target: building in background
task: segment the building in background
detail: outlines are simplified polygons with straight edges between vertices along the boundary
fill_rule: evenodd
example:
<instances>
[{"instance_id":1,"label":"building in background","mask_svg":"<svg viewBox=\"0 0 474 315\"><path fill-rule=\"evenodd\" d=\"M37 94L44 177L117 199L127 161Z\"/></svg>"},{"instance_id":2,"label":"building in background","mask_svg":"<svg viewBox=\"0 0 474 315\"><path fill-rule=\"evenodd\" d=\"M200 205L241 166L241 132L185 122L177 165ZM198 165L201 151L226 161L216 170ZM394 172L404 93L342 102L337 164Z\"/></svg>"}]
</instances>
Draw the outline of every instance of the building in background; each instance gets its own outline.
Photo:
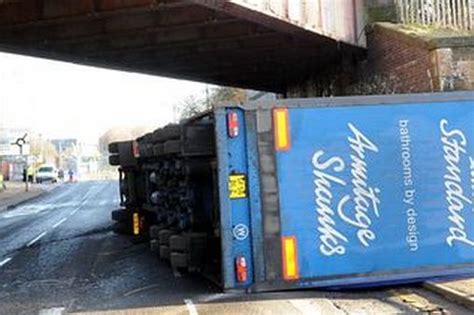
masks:
<instances>
[{"instance_id":1,"label":"building in background","mask_svg":"<svg viewBox=\"0 0 474 315\"><path fill-rule=\"evenodd\" d=\"M71 170L75 173L78 173L78 167L79 145L79 141L74 138L69 138L65 139L54 139L50 141L54 146L58 153L58 161L57 165L59 169L60 169L67 173Z\"/></svg>"},{"instance_id":2,"label":"building in background","mask_svg":"<svg viewBox=\"0 0 474 315\"><path fill-rule=\"evenodd\" d=\"M93 179L98 178L100 169L99 168L102 159L102 155L100 154L98 144L82 143L78 144L77 169L77 173L79 178L84 179Z\"/></svg>"},{"instance_id":3,"label":"building in background","mask_svg":"<svg viewBox=\"0 0 474 315\"><path fill-rule=\"evenodd\" d=\"M34 158L30 156L30 143L29 138L31 134L30 130L23 128L0 128L0 170L1 174L5 180L21 180L23 177L23 171L25 167L25 162L27 158L29 164L35 162ZM26 141L27 141L23 146L22 152L20 152L20 147L12 144L16 142L18 138L22 138L27 134ZM23 152L23 155L19 154Z\"/></svg>"}]
</instances>

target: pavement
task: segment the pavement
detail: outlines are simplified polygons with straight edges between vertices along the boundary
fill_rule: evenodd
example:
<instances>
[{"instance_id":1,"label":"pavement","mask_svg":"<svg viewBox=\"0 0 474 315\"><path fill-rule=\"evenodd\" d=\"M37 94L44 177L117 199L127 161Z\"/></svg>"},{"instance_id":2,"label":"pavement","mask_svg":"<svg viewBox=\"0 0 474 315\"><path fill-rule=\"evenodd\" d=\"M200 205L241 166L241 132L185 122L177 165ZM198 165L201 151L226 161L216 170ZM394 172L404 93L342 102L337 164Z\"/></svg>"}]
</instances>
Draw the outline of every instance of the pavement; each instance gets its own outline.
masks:
<instances>
[{"instance_id":1,"label":"pavement","mask_svg":"<svg viewBox=\"0 0 474 315\"><path fill-rule=\"evenodd\" d=\"M321 314L417 314L421 312L430 313L473 314L469 310L419 286L343 291L331 291L313 290L256 294L234 293L223 293L219 287L199 275L186 275L175 277L168 264L149 251L147 244L132 244L129 237L113 234L109 211L118 207L118 184L114 181L90 181L62 185L51 191L10 210L0 213L0 314L108 314Z\"/></svg>"},{"instance_id":2,"label":"pavement","mask_svg":"<svg viewBox=\"0 0 474 315\"><path fill-rule=\"evenodd\" d=\"M461 304L474 311L474 278L470 278L466 279L448 281L434 282L429 282L425 284L425 287L446 297L446 298Z\"/></svg>"},{"instance_id":3,"label":"pavement","mask_svg":"<svg viewBox=\"0 0 474 315\"><path fill-rule=\"evenodd\" d=\"M5 184L7 188L0 191L0 212L37 197L45 193L50 191L58 186L58 184L29 184L28 188L28 192L25 191L25 182L7 181L6 180Z\"/></svg>"}]
</instances>

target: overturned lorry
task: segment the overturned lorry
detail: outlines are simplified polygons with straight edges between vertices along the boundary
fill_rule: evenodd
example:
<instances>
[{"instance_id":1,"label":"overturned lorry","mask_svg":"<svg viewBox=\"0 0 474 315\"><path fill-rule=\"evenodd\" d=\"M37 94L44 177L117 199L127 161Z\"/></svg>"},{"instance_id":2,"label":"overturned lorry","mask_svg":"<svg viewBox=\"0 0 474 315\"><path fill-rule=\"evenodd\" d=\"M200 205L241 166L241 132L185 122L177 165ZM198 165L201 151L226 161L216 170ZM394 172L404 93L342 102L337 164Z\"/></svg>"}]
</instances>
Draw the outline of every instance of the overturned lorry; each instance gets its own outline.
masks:
<instances>
[{"instance_id":1,"label":"overturned lorry","mask_svg":"<svg viewBox=\"0 0 474 315\"><path fill-rule=\"evenodd\" d=\"M175 125L169 125L131 141L110 144L110 164L119 166L121 208L112 212L116 230L149 240L151 248L175 270L203 273L218 281L224 289L238 289L253 291L322 287L372 286L385 284L415 282L433 278L474 274L474 143L474 92L460 93L283 100L220 107Z\"/></svg>"}]
</instances>

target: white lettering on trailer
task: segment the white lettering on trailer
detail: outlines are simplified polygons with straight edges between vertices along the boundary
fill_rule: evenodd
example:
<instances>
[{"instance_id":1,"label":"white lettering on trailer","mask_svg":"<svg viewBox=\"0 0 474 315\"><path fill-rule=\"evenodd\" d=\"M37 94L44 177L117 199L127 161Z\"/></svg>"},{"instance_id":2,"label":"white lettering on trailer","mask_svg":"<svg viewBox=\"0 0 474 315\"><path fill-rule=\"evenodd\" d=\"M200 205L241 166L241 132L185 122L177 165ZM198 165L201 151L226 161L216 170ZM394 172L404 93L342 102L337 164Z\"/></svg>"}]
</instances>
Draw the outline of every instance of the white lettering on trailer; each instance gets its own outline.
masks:
<instances>
[{"instance_id":1,"label":"white lettering on trailer","mask_svg":"<svg viewBox=\"0 0 474 315\"><path fill-rule=\"evenodd\" d=\"M320 150L313 154L312 159L315 188L314 192L317 209L319 228L318 226L319 237L321 244L319 248L321 253L326 256L331 256L335 254L341 255L345 254L345 247L339 244L341 241L345 243L349 240L340 232L335 227L336 223L333 217L335 216L335 212L331 207L331 202L333 198L333 195L331 191L332 183L344 186L347 184L341 179L323 172L321 172L331 167L334 172L340 172L344 170L344 161L338 157L333 157L324 162L320 162L319 159L324 155L324 151Z\"/></svg>"},{"instance_id":2,"label":"white lettering on trailer","mask_svg":"<svg viewBox=\"0 0 474 315\"><path fill-rule=\"evenodd\" d=\"M465 220L462 214L466 203L472 205L472 201L464 195L462 184L460 164L462 155L466 153L467 141L465 135L461 130L457 129L447 130L448 121L445 119L440 120L441 140L443 147L444 157L446 164L446 174L444 175L445 183L445 197L448 204L449 219L453 224L449 229L449 235L446 239L447 244L452 247L455 241L457 241L474 247L474 241L469 239L465 227Z\"/></svg>"},{"instance_id":3,"label":"white lettering on trailer","mask_svg":"<svg viewBox=\"0 0 474 315\"><path fill-rule=\"evenodd\" d=\"M380 200L378 196L380 192L379 188L375 188L368 186L368 177L367 162L365 161L367 152L370 151L378 153L378 147L353 125L350 122L348 125L355 137L348 137L351 148L353 152L350 157L352 162L351 165L351 172L352 178L351 182L353 187L352 193L353 193L352 199L355 204L353 218L348 217L344 210L344 204L352 198L348 195L342 198L338 208L338 213L342 220L358 229L357 236L363 246L368 247L370 241L375 240L376 234L370 228L372 221L368 211L371 207L377 219L380 216L379 211Z\"/></svg>"},{"instance_id":4,"label":"white lettering on trailer","mask_svg":"<svg viewBox=\"0 0 474 315\"><path fill-rule=\"evenodd\" d=\"M410 252L414 252L418 251L419 247L418 241L419 237L418 224L417 226L418 214L416 207L416 191L414 187L414 179L412 165L412 144L410 132L410 121L407 119L399 120L400 151L401 153L401 161L403 173L403 184L404 188L403 197L404 211L406 215L407 227L407 233L405 239L408 245Z\"/></svg>"},{"instance_id":5,"label":"white lettering on trailer","mask_svg":"<svg viewBox=\"0 0 474 315\"><path fill-rule=\"evenodd\" d=\"M380 192L379 188L369 186L366 156L369 151L378 152L377 146L372 142L353 125L347 124L354 135L347 138L353 153L351 154L352 196L348 194L342 197L337 204L337 214L343 222L358 228L357 235L360 242L364 247L369 247L369 241L376 239L376 235L370 228L373 220L368 212L371 208L376 217L380 217L379 210L380 200L378 196ZM332 189L337 185L342 186L348 186L344 180L327 172L339 173L345 170L345 164L343 159L337 156L331 157L324 161L320 160L324 154L323 149L313 153L312 160L315 190L314 190L318 219L318 226L319 238L321 243L319 249L324 256L331 256L335 254L342 255L347 251L344 244L348 242L347 236L336 228L336 211L334 210ZM354 203L353 212L350 216L346 206L350 200Z\"/></svg>"}]
</instances>

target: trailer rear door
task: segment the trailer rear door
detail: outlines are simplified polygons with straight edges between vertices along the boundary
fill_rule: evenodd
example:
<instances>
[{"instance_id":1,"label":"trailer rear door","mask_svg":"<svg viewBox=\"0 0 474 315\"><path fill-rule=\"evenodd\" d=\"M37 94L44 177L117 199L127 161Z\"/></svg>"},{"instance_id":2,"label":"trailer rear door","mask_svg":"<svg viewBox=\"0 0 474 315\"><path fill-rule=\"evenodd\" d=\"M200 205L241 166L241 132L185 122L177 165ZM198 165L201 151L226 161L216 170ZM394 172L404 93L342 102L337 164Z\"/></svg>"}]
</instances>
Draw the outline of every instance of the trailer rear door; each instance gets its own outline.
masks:
<instances>
[{"instance_id":1,"label":"trailer rear door","mask_svg":"<svg viewBox=\"0 0 474 315\"><path fill-rule=\"evenodd\" d=\"M310 106L297 107L290 103L271 111L275 157L279 224L270 223L273 213L264 213L267 280L278 280L291 286L317 286L373 283L383 281L403 281L458 273L473 272L474 260L474 101L469 101L450 102L321 108ZM280 244L272 243L272 224L279 228ZM268 254L280 246L281 256L272 258ZM262 183L264 204L266 184ZM281 268L280 276L276 267Z\"/></svg>"}]
</instances>

